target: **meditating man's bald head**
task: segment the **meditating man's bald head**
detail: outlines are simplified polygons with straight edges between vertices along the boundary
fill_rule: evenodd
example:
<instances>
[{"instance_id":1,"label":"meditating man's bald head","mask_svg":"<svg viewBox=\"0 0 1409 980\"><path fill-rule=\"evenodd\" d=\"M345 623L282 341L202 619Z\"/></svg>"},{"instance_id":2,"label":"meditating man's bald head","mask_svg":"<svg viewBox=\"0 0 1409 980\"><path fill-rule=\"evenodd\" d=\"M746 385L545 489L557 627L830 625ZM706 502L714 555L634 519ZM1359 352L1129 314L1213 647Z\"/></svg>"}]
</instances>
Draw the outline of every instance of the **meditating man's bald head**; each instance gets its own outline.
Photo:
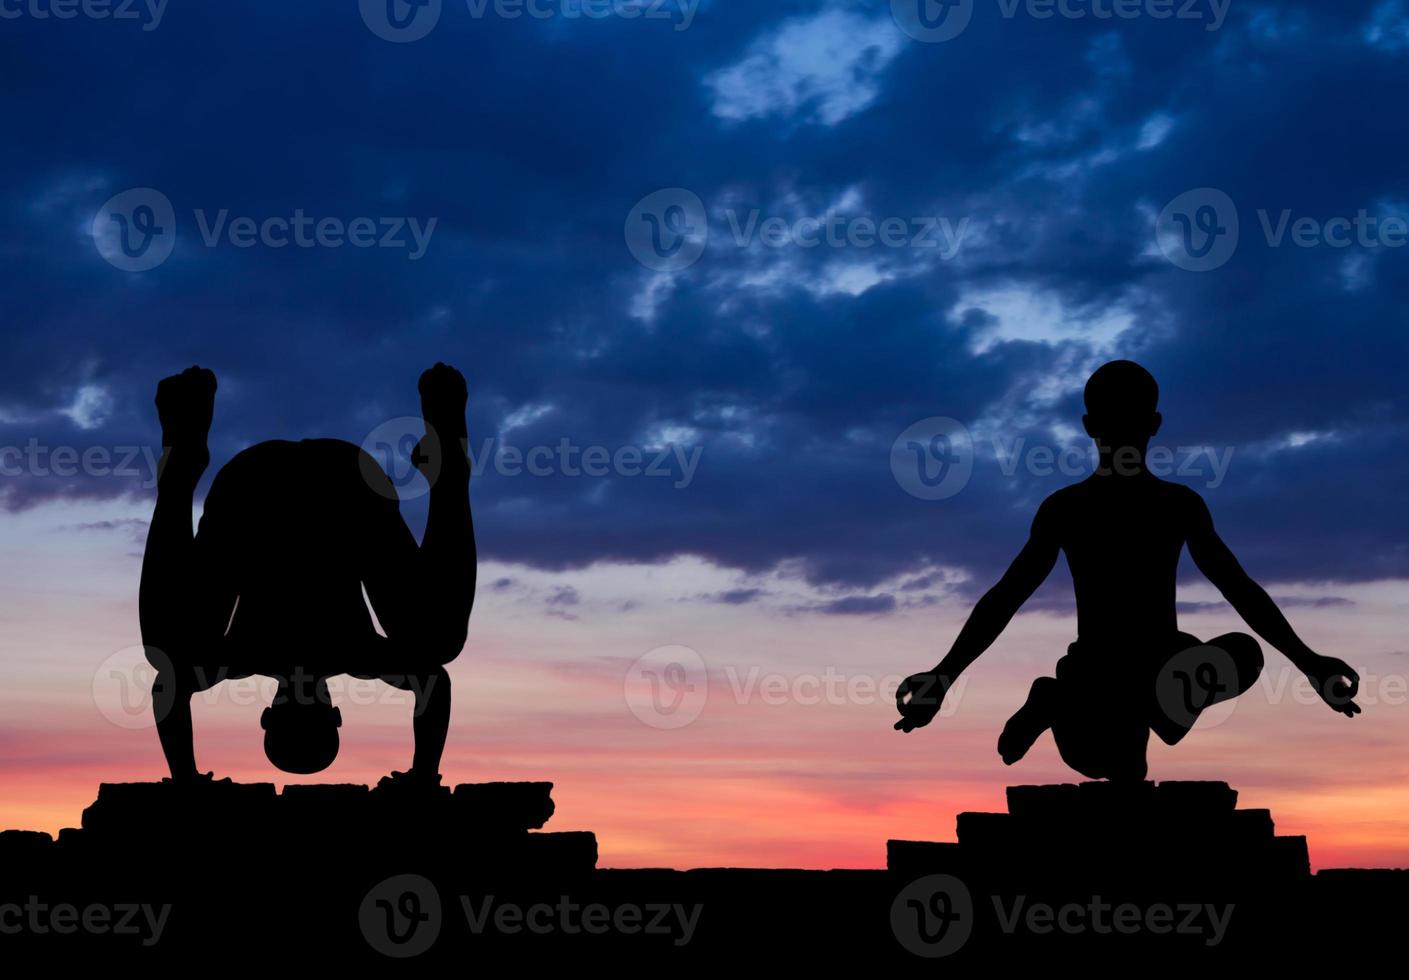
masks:
<instances>
[{"instance_id":1,"label":"meditating man's bald head","mask_svg":"<svg viewBox=\"0 0 1409 980\"><path fill-rule=\"evenodd\" d=\"M1155 378L1142 366L1130 360L1116 360L1103 365L1092 374L1085 387L1084 398L1087 413L1083 418L1086 432L1106 448L1144 447L1159 428L1162 420L1158 412L1159 388Z\"/></svg>"}]
</instances>

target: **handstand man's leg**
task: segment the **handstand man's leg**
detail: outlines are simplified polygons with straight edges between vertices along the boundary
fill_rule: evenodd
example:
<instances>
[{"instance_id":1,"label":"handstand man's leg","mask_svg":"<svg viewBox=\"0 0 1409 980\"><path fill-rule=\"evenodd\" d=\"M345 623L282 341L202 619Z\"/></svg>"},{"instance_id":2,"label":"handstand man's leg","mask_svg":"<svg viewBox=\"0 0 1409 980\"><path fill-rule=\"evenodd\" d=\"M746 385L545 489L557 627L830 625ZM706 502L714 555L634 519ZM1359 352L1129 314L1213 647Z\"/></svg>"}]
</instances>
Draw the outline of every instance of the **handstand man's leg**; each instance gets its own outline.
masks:
<instances>
[{"instance_id":1,"label":"handstand man's leg","mask_svg":"<svg viewBox=\"0 0 1409 980\"><path fill-rule=\"evenodd\" d=\"M427 436L417 448L416 460L431 486L426 530L419 548L400 518L372 544L375 552L365 583L369 599L392 644L393 669L405 670L418 682L415 724L416 748L410 777L429 782L438 781L440 762L448 730L450 707L450 680L443 667L458 656L464 645L476 589L477 557L469 497L469 468L465 414L467 397L464 379L457 370L439 363L422 375L419 385Z\"/></svg>"},{"instance_id":2,"label":"handstand man's leg","mask_svg":"<svg viewBox=\"0 0 1409 980\"><path fill-rule=\"evenodd\" d=\"M162 429L163 453L159 464L157 499L148 533L139 592L139 624L149 660L158 671L153 697L159 739L173 779L190 779L197 775L192 742L190 697L198 687L191 665L204 644L217 642L234 601L233 595L223 596L203 565L193 531L193 501L195 489L209 462L207 439L217 382L212 372L195 367L159 383L156 401Z\"/></svg>"}]
</instances>

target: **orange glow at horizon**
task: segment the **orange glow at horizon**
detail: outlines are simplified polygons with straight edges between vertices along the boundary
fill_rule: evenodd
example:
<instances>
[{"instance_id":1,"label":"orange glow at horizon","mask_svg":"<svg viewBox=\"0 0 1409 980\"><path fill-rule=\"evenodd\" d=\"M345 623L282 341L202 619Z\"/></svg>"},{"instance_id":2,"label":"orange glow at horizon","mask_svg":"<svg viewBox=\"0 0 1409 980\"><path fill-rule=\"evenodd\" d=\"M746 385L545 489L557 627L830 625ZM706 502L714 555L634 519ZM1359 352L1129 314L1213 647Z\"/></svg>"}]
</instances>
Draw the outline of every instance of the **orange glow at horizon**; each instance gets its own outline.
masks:
<instances>
[{"instance_id":1,"label":"orange glow at horizon","mask_svg":"<svg viewBox=\"0 0 1409 980\"><path fill-rule=\"evenodd\" d=\"M503 566L482 571L481 582L514 579L514 588L482 590L466 651L451 667L456 699L443 771L447 784L501 780L551 780L558 809L547 830L592 830L598 835L602 867L883 868L887 838L952 840L959 811L1004 809L1006 785L1076 781L1046 737L1012 770L1003 766L993 745L1034 677L1049 672L1074 630L1068 616L1024 613L962 682L934 726L908 736L895 733L891 691L902 676L936 662L968 610L952 600L883 617L826 617L760 605L728 606L687 600L714 591L734 574L683 560L668 567L611 566L553 574ZM1314 867L1409 866L1409 762L1404 755L1407 657L1397 648L1406 599L1402 582L1334 588L1356 605L1289 608L1293 623L1313 648L1344 657L1361 670L1363 716L1348 720L1309 700L1274 650L1262 681L1227 710L1211 713L1180 747L1151 744L1151 779L1224 779L1240 792L1240 806L1270 808L1281 834L1306 834ZM49 831L76 826L101 782L155 780L165 773L155 734L142 711L114 715L114 654L137 644L135 601L139 546L121 536L65 532L81 511L53 507L24 523L0 587L8 597L3 643L9 683L0 694L0 827ZM332 768L309 782L371 782L410 761L410 697L370 681L333 686L344 712L343 750ZM284 782L263 757L257 717L273 688L256 679L222 685L195 701L197 757L201 767L240 781ZM670 644L695 649L708 670L699 717L680 727L655 726L632 712L625 686L637 657ZM1206 636L1241 626L1226 610L1181 617L1182 628ZM541 597L570 582L583 597L569 618L545 616Z\"/></svg>"}]
</instances>

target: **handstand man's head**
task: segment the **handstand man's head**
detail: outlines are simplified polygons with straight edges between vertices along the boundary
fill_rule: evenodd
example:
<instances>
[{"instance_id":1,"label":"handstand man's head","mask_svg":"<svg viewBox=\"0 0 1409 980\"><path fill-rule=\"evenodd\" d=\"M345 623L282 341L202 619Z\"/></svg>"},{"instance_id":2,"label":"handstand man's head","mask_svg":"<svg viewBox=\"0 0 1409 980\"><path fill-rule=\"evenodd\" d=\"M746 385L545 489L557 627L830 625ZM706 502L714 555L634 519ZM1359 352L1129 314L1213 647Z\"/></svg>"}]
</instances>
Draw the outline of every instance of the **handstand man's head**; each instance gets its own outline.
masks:
<instances>
[{"instance_id":1,"label":"handstand man's head","mask_svg":"<svg viewBox=\"0 0 1409 980\"><path fill-rule=\"evenodd\" d=\"M268 760L282 771L297 774L313 774L325 769L336 759L340 744L338 730L341 725L341 711L329 703L325 697L300 698L282 686L272 705L263 712L260 725L265 729L264 747ZM320 683L321 693L327 693Z\"/></svg>"},{"instance_id":2,"label":"handstand man's head","mask_svg":"<svg viewBox=\"0 0 1409 980\"><path fill-rule=\"evenodd\" d=\"M1107 363L1096 370L1088 381L1083 395L1087 412L1083 417L1084 429L1097 443L1102 455L1128 450L1136 450L1142 460L1149 441L1160 428L1162 417L1157 410L1159 390L1156 380L1146 369L1131 361L1119 360Z\"/></svg>"}]
</instances>

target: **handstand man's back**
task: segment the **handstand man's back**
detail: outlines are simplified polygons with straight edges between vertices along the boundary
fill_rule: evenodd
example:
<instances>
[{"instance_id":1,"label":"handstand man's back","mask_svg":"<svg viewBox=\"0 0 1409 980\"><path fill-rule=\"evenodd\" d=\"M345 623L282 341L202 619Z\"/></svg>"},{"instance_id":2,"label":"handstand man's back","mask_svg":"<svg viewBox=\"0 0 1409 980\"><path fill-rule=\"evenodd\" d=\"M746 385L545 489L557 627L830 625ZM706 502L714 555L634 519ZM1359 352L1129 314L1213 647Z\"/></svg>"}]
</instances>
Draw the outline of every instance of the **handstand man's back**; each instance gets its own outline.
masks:
<instances>
[{"instance_id":1,"label":"handstand man's back","mask_svg":"<svg viewBox=\"0 0 1409 980\"><path fill-rule=\"evenodd\" d=\"M1049 727L1066 764L1092 778L1144 779L1148 734L1153 729L1168 745L1182 740L1201 710L1246 691L1261 671L1263 655L1255 638L1232 632L1205 643L1177 629L1175 606L1176 571L1182 547L1246 622L1304 672L1330 707L1351 717L1361 709L1353 702L1359 678L1343 661L1315 654L1297 636L1268 594L1246 574L1214 529L1208 509L1195 490L1155 478L1145 466L1148 443L1161 426L1155 378L1134 362L1114 361L1097 370L1086 386L1086 432L1097 442L1100 464L1091 478L1052 494L1038 509L1029 540L1000 582L979 601L948 654L934 670L907 678L897 694L898 730L908 732L931 722L960 673L994 642L1020 607L1045 579L1062 551L1068 559L1077 603L1078 639L1057 665L1056 676L1035 680L1026 703L1007 724L997 746L1006 764L1017 762Z\"/></svg>"}]
</instances>

